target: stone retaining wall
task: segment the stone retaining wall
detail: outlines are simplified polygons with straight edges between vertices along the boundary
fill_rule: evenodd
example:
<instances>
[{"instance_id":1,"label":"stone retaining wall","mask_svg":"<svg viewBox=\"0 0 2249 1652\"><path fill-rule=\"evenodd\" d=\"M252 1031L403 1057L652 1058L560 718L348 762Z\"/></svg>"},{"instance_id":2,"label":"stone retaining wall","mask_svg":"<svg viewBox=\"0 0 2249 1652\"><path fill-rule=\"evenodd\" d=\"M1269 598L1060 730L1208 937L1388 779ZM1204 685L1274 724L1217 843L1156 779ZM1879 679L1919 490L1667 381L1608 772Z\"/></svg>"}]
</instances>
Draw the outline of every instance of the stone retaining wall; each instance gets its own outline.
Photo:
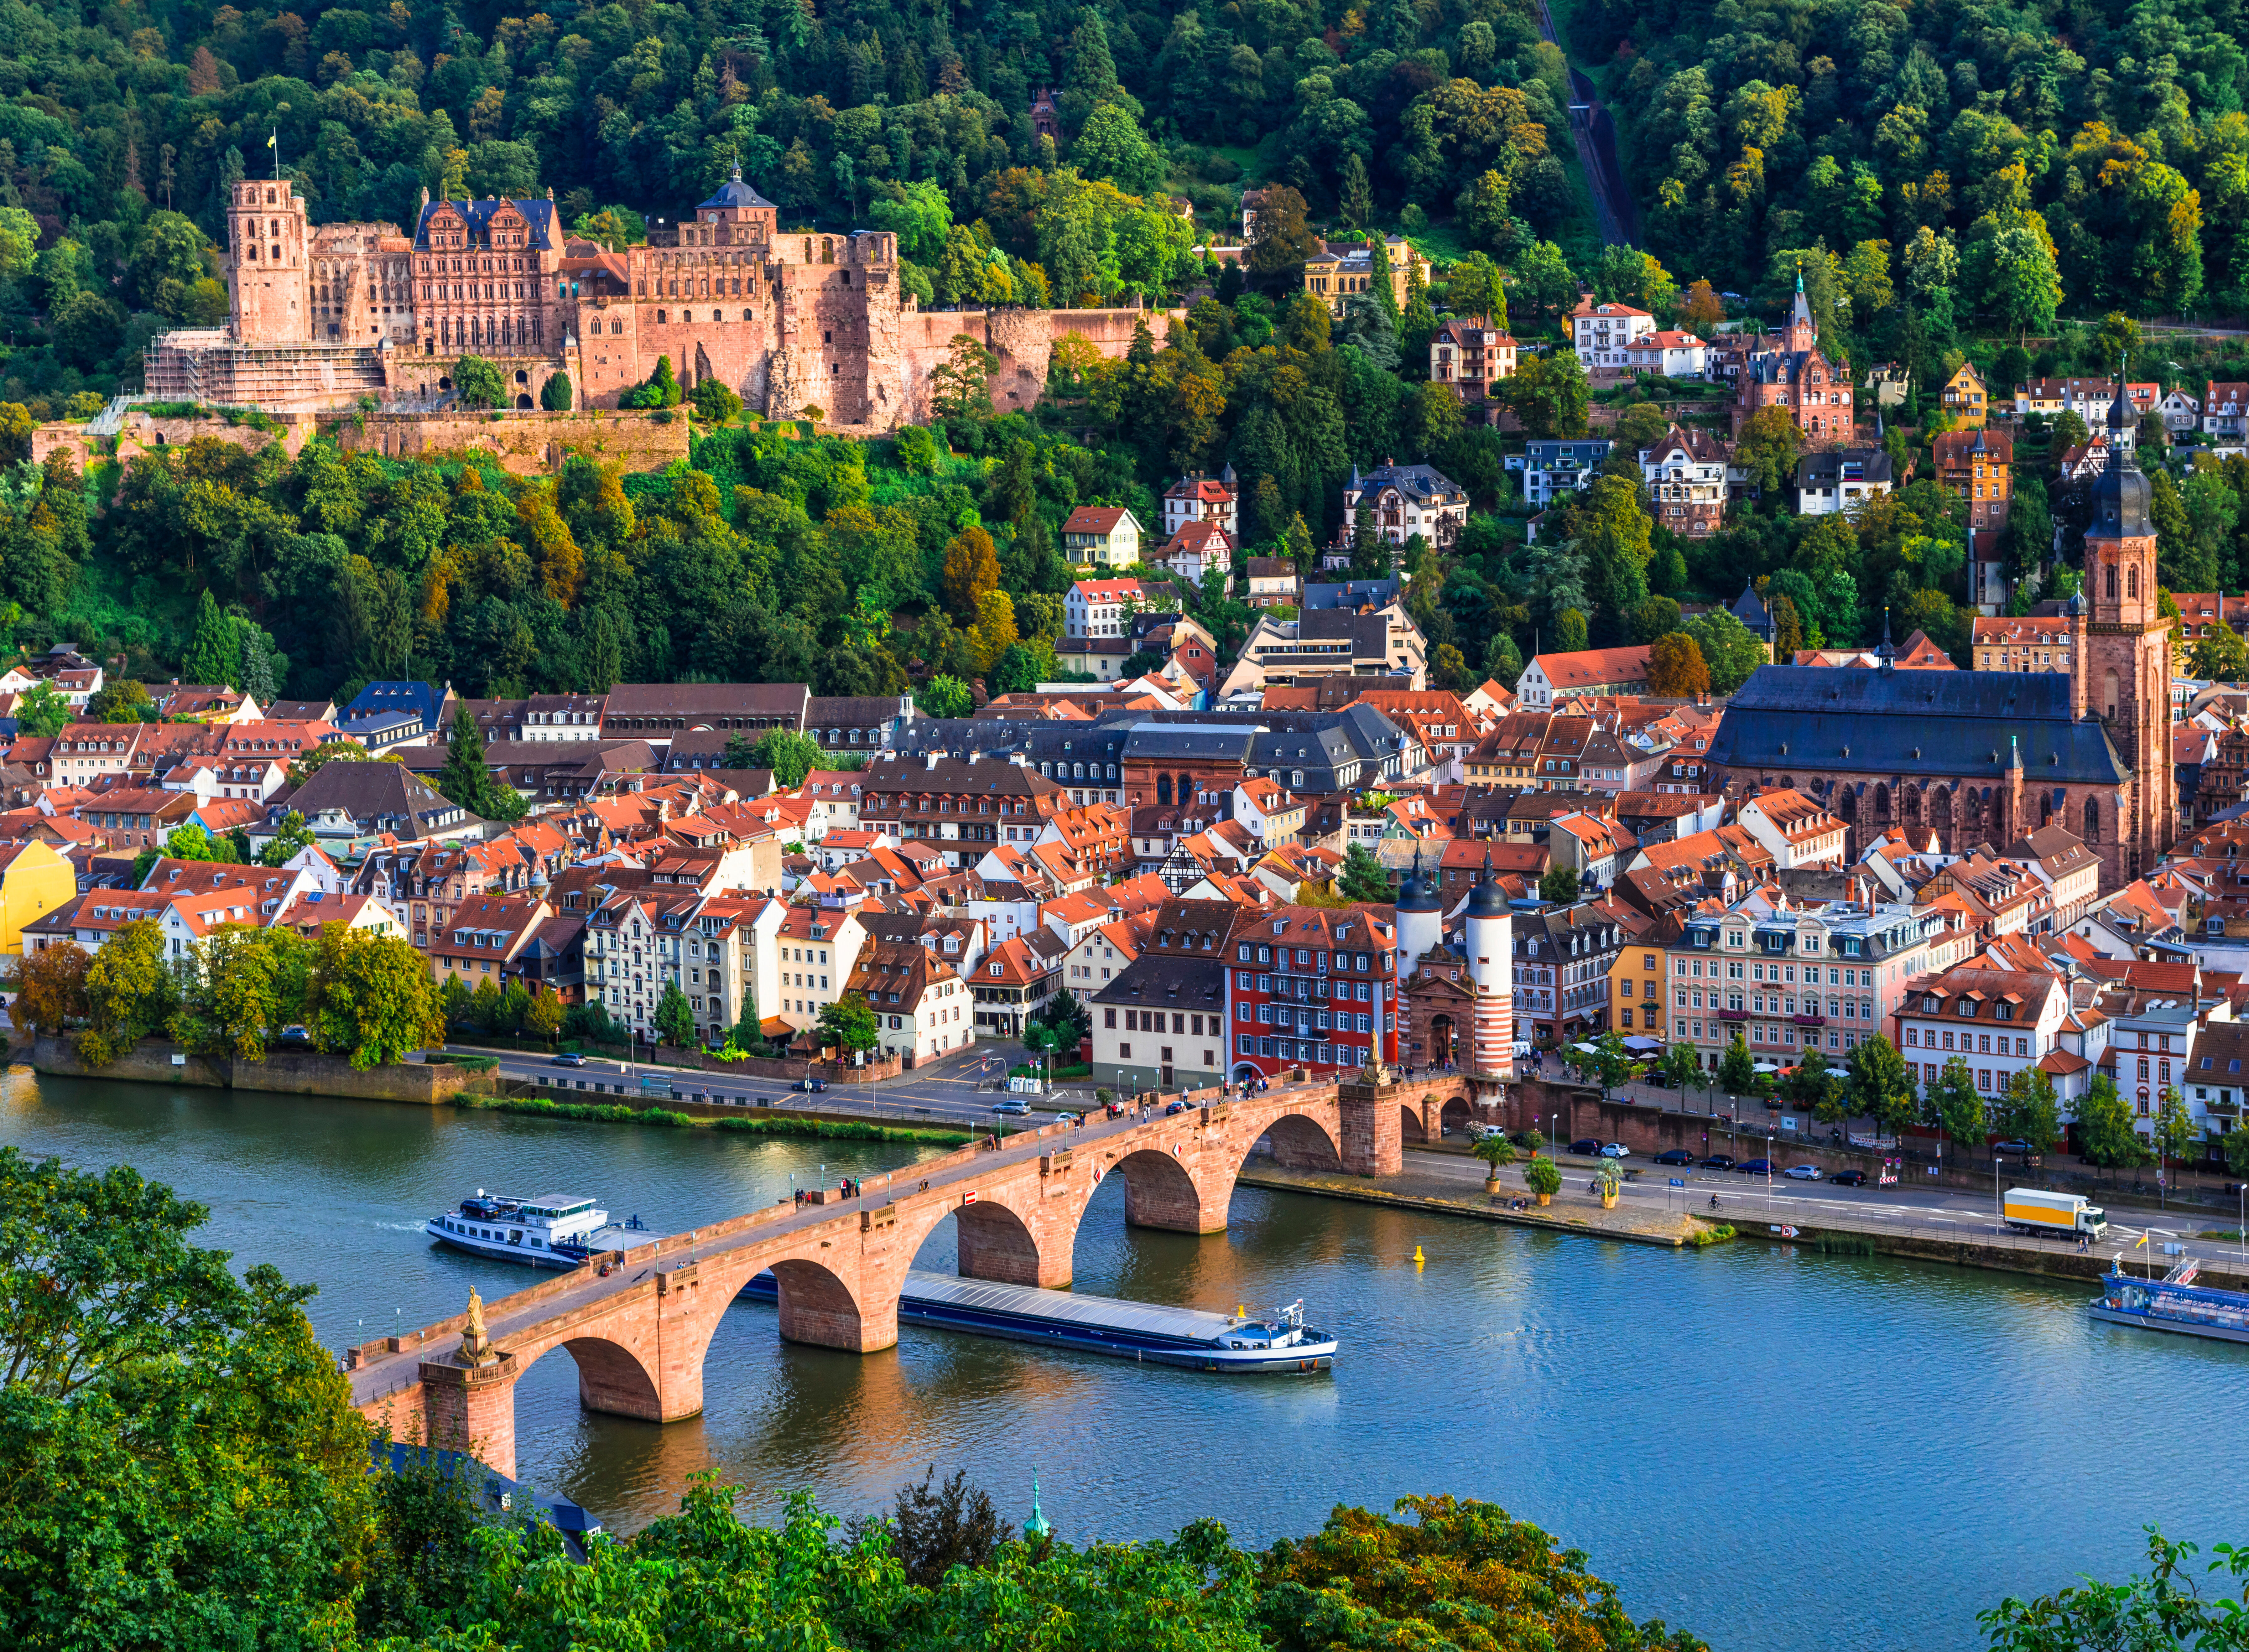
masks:
<instances>
[{"instance_id":1,"label":"stone retaining wall","mask_svg":"<svg viewBox=\"0 0 2249 1652\"><path fill-rule=\"evenodd\" d=\"M312 1052L272 1052L262 1062L196 1056L168 1041L145 1040L107 1066L92 1069L80 1061L66 1038L40 1036L12 1049L14 1058L26 1061L38 1071L63 1077L236 1089L287 1094L317 1095L434 1105L450 1101L474 1077L465 1068L437 1063L406 1063L358 1072L342 1057Z\"/></svg>"}]
</instances>

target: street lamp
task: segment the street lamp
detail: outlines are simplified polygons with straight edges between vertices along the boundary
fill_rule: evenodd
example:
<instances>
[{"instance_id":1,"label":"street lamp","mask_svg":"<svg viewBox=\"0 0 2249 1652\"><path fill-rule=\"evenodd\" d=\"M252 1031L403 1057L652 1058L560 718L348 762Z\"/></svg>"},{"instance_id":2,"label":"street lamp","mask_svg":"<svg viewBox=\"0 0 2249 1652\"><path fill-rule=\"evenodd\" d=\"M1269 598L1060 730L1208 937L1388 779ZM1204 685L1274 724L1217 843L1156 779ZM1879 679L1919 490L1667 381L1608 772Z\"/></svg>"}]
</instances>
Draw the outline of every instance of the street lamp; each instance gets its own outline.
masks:
<instances>
[{"instance_id":1,"label":"street lamp","mask_svg":"<svg viewBox=\"0 0 2249 1652\"><path fill-rule=\"evenodd\" d=\"M2003 1160L1995 1153L1994 1161L1995 1224L1995 1236L2003 1236L2005 1231L2004 1201L2001 1188Z\"/></svg>"}]
</instances>

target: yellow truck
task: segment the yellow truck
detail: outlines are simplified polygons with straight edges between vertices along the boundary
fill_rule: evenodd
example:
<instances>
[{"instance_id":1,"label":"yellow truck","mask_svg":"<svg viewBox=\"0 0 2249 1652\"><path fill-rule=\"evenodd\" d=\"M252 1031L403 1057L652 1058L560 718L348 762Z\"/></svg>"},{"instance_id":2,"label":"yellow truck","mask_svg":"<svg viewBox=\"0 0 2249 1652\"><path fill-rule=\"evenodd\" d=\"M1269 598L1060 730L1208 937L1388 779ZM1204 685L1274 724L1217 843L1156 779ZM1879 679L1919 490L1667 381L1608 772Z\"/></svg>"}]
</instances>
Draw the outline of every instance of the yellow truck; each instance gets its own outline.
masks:
<instances>
[{"instance_id":1,"label":"yellow truck","mask_svg":"<svg viewBox=\"0 0 2249 1652\"><path fill-rule=\"evenodd\" d=\"M2004 1194L2003 1211L2007 1226L2018 1231L2059 1234L2099 1239L2106 1227L2105 1212L2081 1195L2012 1187Z\"/></svg>"}]
</instances>

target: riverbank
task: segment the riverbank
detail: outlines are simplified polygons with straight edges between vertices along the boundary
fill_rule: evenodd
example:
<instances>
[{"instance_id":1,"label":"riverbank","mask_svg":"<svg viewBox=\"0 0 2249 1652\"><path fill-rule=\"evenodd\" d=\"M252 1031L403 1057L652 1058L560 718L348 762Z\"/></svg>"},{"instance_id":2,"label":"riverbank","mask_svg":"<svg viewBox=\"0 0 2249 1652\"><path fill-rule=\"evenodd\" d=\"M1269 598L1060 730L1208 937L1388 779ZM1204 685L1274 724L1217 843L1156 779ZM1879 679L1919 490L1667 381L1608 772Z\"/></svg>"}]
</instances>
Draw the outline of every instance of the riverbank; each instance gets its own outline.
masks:
<instances>
[{"instance_id":1,"label":"riverbank","mask_svg":"<svg viewBox=\"0 0 2249 1652\"><path fill-rule=\"evenodd\" d=\"M2146 1267L2150 1252L2136 1247L2137 1234L2080 1252L2063 1242L2025 1235L1950 1232L1936 1222L1909 1229L1841 1216L1819 1223L1761 1222L1738 1206L1716 1217L1700 1212L1656 1212L1627 1199L1610 1210L1583 1193L1564 1192L1549 1207L1510 1209L1508 1201L1525 1197L1510 1186L1495 1199L1476 1184L1410 1172L1394 1177L1363 1178L1290 1169L1258 1159L1237 1179L1244 1185L1566 1234L1675 1248L1698 1248L1739 1237L1835 1255L1882 1256L2038 1277L2096 1282L2120 1262L2129 1270ZM2185 1237L2180 1241L2199 1265L2199 1283L2221 1289L2249 1291L2249 1266L2223 1242ZM2155 1258L2158 1274L2176 1259L2157 1254Z\"/></svg>"},{"instance_id":2,"label":"riverbank","mask_svg":"<svg viewBox=\"0 0 2249 1652\"><path fill-rule=\"evenodd\" d=\"M1394 1208L1427 1210L1441 1215L1552 1232L1567 1233L1669 1248L1698 1248L1732 1236L1723 1225L1701 1224L1676 1213L1658 1213L1625 1204L1606 1210L1596 1199L1558 1194L1549 1206L1510 1209L1507 1199L1527 1197L1515 1193L1495 1199L1480 1189L1463 1194L1460 1182L1408 1172L1396 1176L1371 1178L1289 1168L1259 1158L1238 1175L1238 1184L1278 1191L1297 1192Z\"/></svg>"}]
</instances>

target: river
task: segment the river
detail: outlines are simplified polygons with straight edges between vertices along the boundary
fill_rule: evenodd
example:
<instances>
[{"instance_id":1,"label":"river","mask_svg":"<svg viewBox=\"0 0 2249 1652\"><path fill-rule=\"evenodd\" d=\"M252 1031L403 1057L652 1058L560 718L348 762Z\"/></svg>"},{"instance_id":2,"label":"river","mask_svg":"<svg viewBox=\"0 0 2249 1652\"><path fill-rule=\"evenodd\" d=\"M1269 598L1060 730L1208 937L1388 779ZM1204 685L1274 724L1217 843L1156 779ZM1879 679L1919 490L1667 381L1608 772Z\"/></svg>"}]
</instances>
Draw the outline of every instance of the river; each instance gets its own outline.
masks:
<instances>
[{"instance_id":1,"label":"river","mask_svg":"<svg viewBox=\"0 0 2249 1652\"><path fill-rule=\"evenodd\" d=\"M965 1466L1020 1521L1036 1472L1043 1511L1064 1538L1142 1537L1214 1514L1247 1545L1315 1528L1337 1502L1386 1508L1401 1494L1445 1491L1495 1501L1585 1552L1634 1614L1689 1628L1726 1652L1915 1651L1981 1646L1973 1615L2002 1597L2136 1567L2143 1523L2209 1545L2248 1538L2249 1491L2225 1465L2249 1429L2249 1351L2091 1325L2080 1310L2089 1289L1922 1265L1734 1245L1688 1255L1241 1188L1224 1236L1126 1230L1115 1177L1094 1198L1075 1253L1077 1290L1218 1310L1305 1298L1309 1318L1344 1340L1332 1377L1223 1380L904 1327L898 1347L867 1358L781 1344L770 1305L737 1304L711 1349L703 1417L666 1428L581 1412L567 1354L542 1359L518 1386L519 1472L627 1532L672 1506L691 1474L715 1468L763 1512L801 1487L843 1516L872 1511L926 1466ZM320 1287L309 1313L334 1347L459 1311L472 1282L491 1297L531 1284L533 1272L437 1249L419 1232L428 1215L474 1187L588 1194L666 1230L711 1222L787 1194L791 1178L880 1174L925 1155L892 1145L781 1141L213 1091L37 1078L19 1068L0 1083L0 1141L91 1167L124 1161L211 1207L201 1240ZM951 1223L932 1235L919 1265L953 1266Z\"/></svg>"}]
</instances>

